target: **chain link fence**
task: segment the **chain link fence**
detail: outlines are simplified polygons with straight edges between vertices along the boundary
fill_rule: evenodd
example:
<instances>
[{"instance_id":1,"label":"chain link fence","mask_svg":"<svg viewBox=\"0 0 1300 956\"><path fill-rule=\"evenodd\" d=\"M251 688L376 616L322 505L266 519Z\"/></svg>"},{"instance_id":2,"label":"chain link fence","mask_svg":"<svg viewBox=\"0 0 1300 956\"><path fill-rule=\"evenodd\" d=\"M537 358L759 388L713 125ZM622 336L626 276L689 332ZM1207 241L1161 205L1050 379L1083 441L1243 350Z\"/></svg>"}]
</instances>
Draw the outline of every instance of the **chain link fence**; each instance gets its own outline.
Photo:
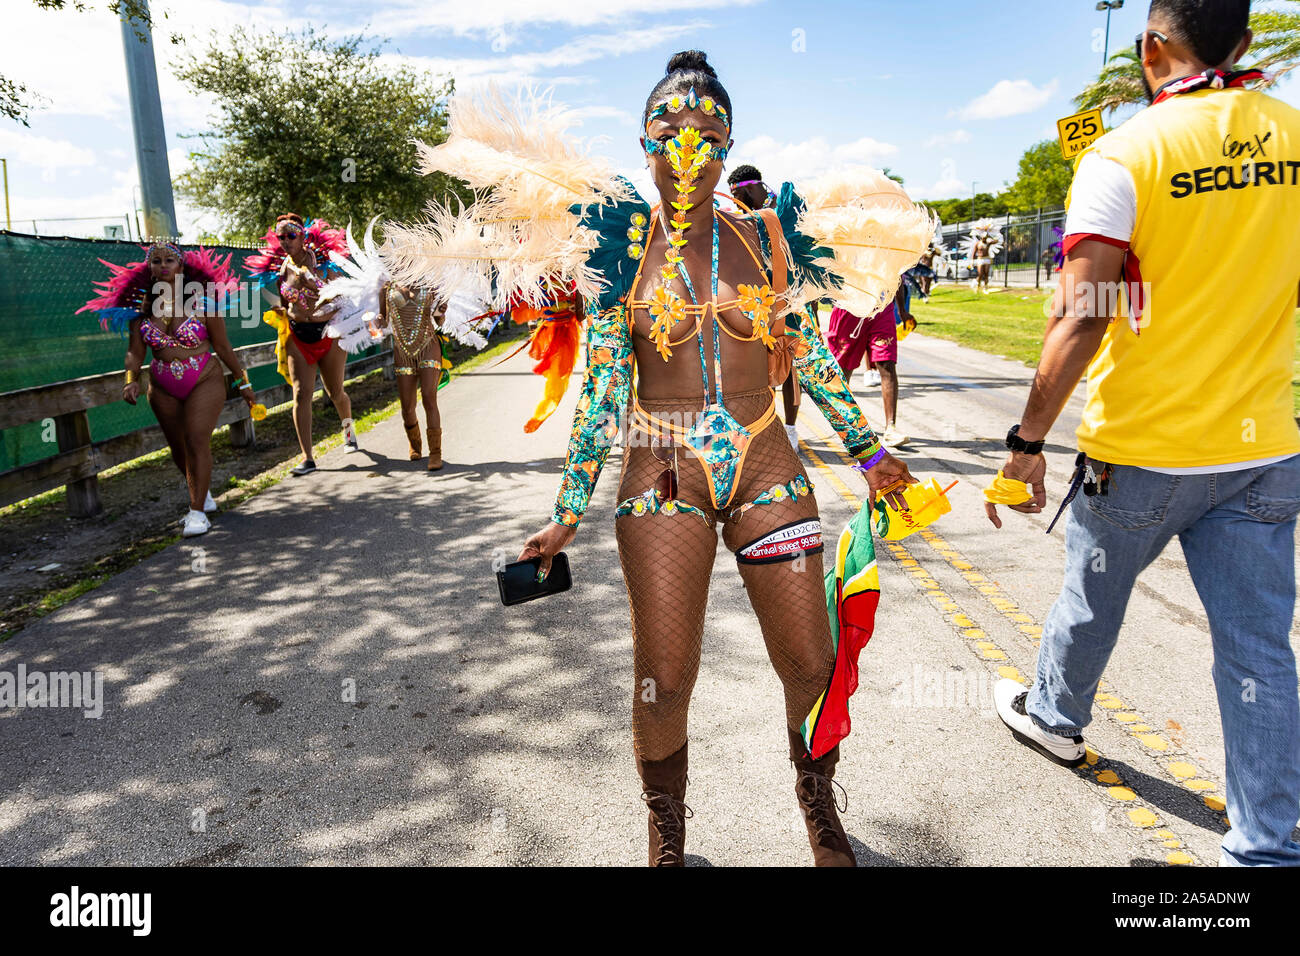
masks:
<instances>
[{"instance_id":1,"label":"chain link fence","mask_svg":"<svg viewBox=\"0 0 1300 956\"><path fill-rule=\"evenodd\" d=\"M1042 288L1055 285L1057 273L1056 265L1066 213L1063 209L1040 210L1031 215L1006 215L988 218L1002 231L1003 247L994 262L990 277L990 286ZM960 245L971 234L973 222L963 222L942 227L943 242L950 254L946 268L938 270L938 282L970 282L975 276L975 268L960 250Z\"/></svg>"}]
</instances>

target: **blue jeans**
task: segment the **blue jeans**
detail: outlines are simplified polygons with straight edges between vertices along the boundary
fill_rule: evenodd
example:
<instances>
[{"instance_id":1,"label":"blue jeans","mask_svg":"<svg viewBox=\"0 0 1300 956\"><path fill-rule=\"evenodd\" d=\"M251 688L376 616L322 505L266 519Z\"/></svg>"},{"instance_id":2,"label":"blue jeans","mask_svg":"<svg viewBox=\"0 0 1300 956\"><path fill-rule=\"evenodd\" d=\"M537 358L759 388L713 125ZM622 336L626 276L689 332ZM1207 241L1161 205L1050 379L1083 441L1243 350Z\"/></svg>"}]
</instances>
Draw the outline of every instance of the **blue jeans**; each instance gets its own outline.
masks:
<instances>
[{"instance_id":1,"label":"blue jeans","mask_svg":"<svg viewBox=\"0 0 1300 956\"><path fill-rule=\"evenodd\" d=\"M1177 534L1190 572L1209 619L1214 660L1213 671L1226 751L1226 804L1231 827L1223 842L1222 863L1245 865L1300 865L1300 846L1290 838L1300 816L1300 697L1290 633L1295 603L1294 533L1300 505L1300 454L1274 465L1217 475L1173 476L1129 466L1115 466L1108 496L1076 497L1067 520L1065 586L1045 621L1034 685L1025 704L1029 715L1046 731L1072 737L1088 724L1099 681L1114 648L1135 580Z\"/></svg>"}]
</instances>

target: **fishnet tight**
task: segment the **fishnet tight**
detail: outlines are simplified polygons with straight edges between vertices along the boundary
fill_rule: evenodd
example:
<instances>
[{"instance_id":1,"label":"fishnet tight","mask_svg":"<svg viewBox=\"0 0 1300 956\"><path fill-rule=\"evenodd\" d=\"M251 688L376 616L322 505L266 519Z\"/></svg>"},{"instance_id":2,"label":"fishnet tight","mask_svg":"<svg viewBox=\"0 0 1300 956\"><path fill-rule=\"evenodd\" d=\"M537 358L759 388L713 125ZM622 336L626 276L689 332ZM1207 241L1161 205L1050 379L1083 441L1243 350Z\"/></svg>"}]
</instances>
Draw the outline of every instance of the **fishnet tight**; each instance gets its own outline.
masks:
<instances>
[{"instance_id":1,"label":"fishnet tight","mask_svg":"<svg viewBox=\"0 0 1300 956\"><path fill-rule=\"evenodd\" d=\"M634 650L633 738L635 751L644 760L663 760L686 744L688 708L701 657L704 618L718 533L696 514L623 516L616 520L616 536L631 609ZM794 561L762 565L740 565L740 575L759 622L769 656L784 688L787 725L796 732L829 681L833 657L825 600L822 554L811 554ZM700 508L721 526L724 544L733 552L789 523L817 518L817 504L812 496L752 508L736 521L725 521L730 510L799 475L806 475L779 422L772 423L751 444L732 500L724 509L713 509L702 467L687 448L677 448L678 499ZM618 499L636 497L655 485L673 452L660 439L652 450L645 435L633 432L625 455ZM726 407L740 423L757 420L771 401L770 390L727 397ZM697 401L641 403L652 415L689 426L701 403Z\"/></svg>"}]
</instances>

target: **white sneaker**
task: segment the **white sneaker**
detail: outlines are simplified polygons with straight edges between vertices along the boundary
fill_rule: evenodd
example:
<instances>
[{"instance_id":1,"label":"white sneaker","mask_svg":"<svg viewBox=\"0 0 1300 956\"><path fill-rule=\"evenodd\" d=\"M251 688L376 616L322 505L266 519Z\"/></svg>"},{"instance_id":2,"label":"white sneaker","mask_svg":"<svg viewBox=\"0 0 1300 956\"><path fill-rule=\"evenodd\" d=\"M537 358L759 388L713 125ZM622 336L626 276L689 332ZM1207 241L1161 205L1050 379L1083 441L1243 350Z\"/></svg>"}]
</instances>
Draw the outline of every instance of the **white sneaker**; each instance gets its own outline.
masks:
<instances>
[{"instance_id":1,"label":"white sneaker","mask_svg":"<svg viewBox=\"0 0 1300 956\"><path fill-rule=\"evenodd\" d=\"M881 375L876 369L866 368L863 373L863 387L868 389L881 386Z\"/></svg>"},{"instance_id":2,"label":"white sneaker","mask_svg":"<svg viewBox=\"0 0 1300 956\"><path fill-rule=\"evenodd\" d=\"M1032 748L1057 763L1067 767L1078 767L1086 762L1086 750L1083 736L1066 737L1045 731L1027 714L1025 706L1028 691L1021 683L1010 679L1002 679L995 684L993 695L997 714L1018 741Z\"/></svg>"},{"instance_id":3,"label":"white sneaker","mask_svg":"<svg viewBox=\"0 0 1300 956\"><path fill-rule=\"evenodd\" d=\"M206 513L213 513L218 510L218 506L211 494L210 489L206 495L203 505L203 511Z\"/></svg>"},{"instance_id":4,"label":"white sneaker","mask_svg":"<svg viewBox=\"0 0 1300 956\"><path fill-rule=\"evenodd\" d=\"M785 427L788 439L796 452L798 451L799 439L797 428L795 425L786 424Z\"/></svg>"},{"instance_id":5,"label":"white sneaker","mask_svg":"<svg viewBox=\"0 0 1300 956\"><path fill-rule=\"evenodd\" d=\"M360 451L353 420L350 418L342 421L342 426L344 437L345 453L351 453Z\"/></svg>"},{"instance_id":6,"label":"white sneaker","mask_svg":"<svg viewBox=\"0 0 1300 956\"><path fill-rule=\"evenodd\" d=\"M185 519L182 534L183 538L194 537L207 533L211 528L210 522L206 515L200 511L190 510Z\"/></svg>"},{"instance_id":7,"label":"white sneaker","mask_svg":"<svg viewBox=\"0 0 1300 956\"><path fill-rule=\"evenodd\" d=\"M887 447L892 448L899 448L905 445L910 441L910 437L898 430L894 425L887 426L880 438Z\"/></svg>"}]
</instances>

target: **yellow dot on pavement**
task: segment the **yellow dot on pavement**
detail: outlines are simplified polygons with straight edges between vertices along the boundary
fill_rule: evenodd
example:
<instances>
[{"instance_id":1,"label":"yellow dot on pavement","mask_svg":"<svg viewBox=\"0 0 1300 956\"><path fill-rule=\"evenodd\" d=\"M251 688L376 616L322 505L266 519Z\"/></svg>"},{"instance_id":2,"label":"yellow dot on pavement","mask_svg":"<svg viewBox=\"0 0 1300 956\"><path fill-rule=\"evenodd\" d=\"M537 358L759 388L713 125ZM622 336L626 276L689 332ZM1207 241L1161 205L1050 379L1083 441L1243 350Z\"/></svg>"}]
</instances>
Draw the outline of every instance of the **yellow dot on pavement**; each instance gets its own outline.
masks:
<instances>
[{"instance_id":1,"label":"yellow dot on pavement","mask_svg":"<svg viewBox=\"0 0 1300 956\"><path fill-rule=\"evenodd\" d=\"M1130 819L1135 825L1145 828L1153 826L1159 821L1156 816L1151 810L1144 808L1136 808L1129 811L1128 815Z\"/></svg>"},{"instance_id":2,"label":"yellow dot on pavement","mask_svg":"<svg viewBox=\"0 0 1300 956\"><path fill-rule=\"evenodd\" d=\"M1000 589L996 584L986 584L980 586L978 589L981 593L990 594L998 593Z\"/></svg>"},{"instance_id":3,"label":"yellow dot on pavement","mask_svg":"<svg viewBox=\"0 0 1300 956\"><path fill-rule=\"evenodd\" d=\"M1021 674L1016 667L1008 665L998 667L997 671L1000 677L1017 681L1023 683L1023 679Z\"/></svg>"},{"instance_id":4,"label":"yellow dot on pavement","mask_svg":"<svg viewBox=\"0 0 1300 956\"><path fill-rule=\"evenodd\" d=\"M1120 784L1122 782L1120 777L1114 771L1107 769L1096 773L1096 778L1100 783L1110 785Z\"/></svg>"},{"instance_id":5,"label":"yellow dot on pavement","mask_svg":"<svg viewBox=\"0 0 1300 956\"><path fill-rule=\"evenodd\" d=\"M1026 614L1018 612L1010 615L1009 616L1012 621L1019 624L1027 624L1032 623L1033 619L1032 617Z\"/></svg>"},{"instance_id":6,"label":"yellow dot on pavement","mask_svg":"<svg viewBox=\"0 0 1300 956\"><path fill-rule=\"evenodd\" d=\"M1162 842L1165 847L1177 849L1182 846L1181 841L1174 839L1167 839Z\"/></svg>"},{"instance_id":7,"label":"yellow dot on pavement","mask_svg":"<svg viewBox=\"0 0 1300 956\"><path fill-rule=\"evenodd\" d=\"M1131 723L1137 721L1138 719L1137 715L1130 713L1118 713L1114 715L1117 720L1126 723Z\"/></svg>"},{"instance_id":8,"label":"yellow dot on pavement","mask_svg":"<svg viewBox=\"0 0 1300 956\"><path fill-rule=\"evenodd\" d=\"M1216 784L1211 781L1198 779L1186 781L1185 785L1190 789L1197 791L1215 790Z\"/></svg>"},{"instance_id":9,"label":"yellow dot on pavement","mask_svg":"<svg viewBox=\"0 0 1300 956\"><path fill-rule=\"evenodd\" d=\"M1157 837L1164 839L1175 839L1175 835L1171 830L1163 829L1157 832Z\"/></svg>"},{"instance_id":10,"label":"yellow dot on pavement","mask_svg":"<svg viewBox=\"0 0 1300 956\"><path fill-rule=\"evenodd\" d=\"M1145 723L1140 723L1132 726L1130 730L1133 734L1138 734L1151 731L1153 728Z\"/></svg>"},{"instance_id":11,"label":"yellow dot on pavement","mask_svg":"<svg viewBox=\"0 0 1300 956\"><path fill-rule=\"evenodd\" d=\"M1163 738L1155 734L1146 734L1138 737L1139 741L1149 748L1160 751L1168 750L1168 742Z\"/></svg>"},{"instance_id":12,"label":"yellow dot on pavement","mask_svg":"<svg viewBox=\"0 0 1300 956\"><path fill-rule=\"evenodd\" d=\"M962 560L953 560L952 563L953 567L959 570L968 570L973 567L969 562Z\"/></svg>"},{"instance_id":13,"label":"yellow dot on pavement","mask_svg":"<svg viewBox=\"0 0 1300 956\"><path fill-rule=\"evenodd\" d=\"M962 575L968 582L975 583L985 580L984 576L978 572L971 571Z\"/></svg>"},{"instance_id":14,"label":"yellow dot on pavement","mask_svg":"<svg viewBox=\"0 0 1300 956\"><path fill-rule=\"evenodd\" d=\"M1092 766L1098 763L1100 756L1098 753L1089 746L1085 746L1085 758L1088 765Z\"/></svg>"},{"instance_id":15,"label":"yellow dot on pavement","mask_svg":"<svg viewBox=\"0 0 1300 956\"><path fill-rule=\"evenodd\" d=\"M962 636L967 638L979 640L984 638L987 636L984 630L977 628L967 628L962 631Z\"/></svg>"},{"instance_id":16,"label":"yellow dot on pavement","mask_svg":"<svg viewBox=\"0 0 1300 956\"><path fill-rule=\"evenodd\" d=\"M1225 809L1226 805L1224 798L1217 795L1208 795L1204 797L1204 801L1207 807L1216 812L1221 812Z\"/></svg>"},{"instance_id":17,"label":"yellow dot on pavement","mask_svg":"<svg viewBox=\"0 0 1300 956\"><path fill-rule=\"evenodd\" d=\"M990 660L1008 660L1007 655L999 649L994 648L992 649L980 649L985 659Z\"/></svg>"},{"instance_id":18,"label":"yellow dot on pavement","mask_svg":"<svg viewBox=\"0 0 1300 956\"><path fill-rule=\"evenodd\" d=\"M1194 777L1198 771L1196 767L1192 764L1187 762L1172 762L1166 766L1166 770L1172 775L1181 780Z\"/></svg>"},{"instance_id":19,"label":"yellow dot on pavement","mask_svg":"<svg viewBox=\"0 0 1300 956\"><path fill-rule=\"evenodd\" d=\"M1122 709L1125 705L1121 700L1114 698L1105 699L1105 700L1098 698L1096 702L1104 708L1112 710Z\"/></svg>"},{"instance_id":20,"label":"yellow dot on pavement","mask_svg":"<svg viewBox=\"0 0 1300 956\"><path fill-rule=\"evenodd\" d=\"M1036 637L1041 635L1042 631L1042 627L1037 625L1026 625L1020 627L1019 630L1023 633L1027 635Z\"/></svg>"},{"instance_id":21,"label":"yellow dot on pavement","mask_svg":"<svg viewBox=\"0 0 1300 956\"><path fill-rule=\"evenodd\" d=\"M1166 858L1166 862L1171 865L1191 865L1194 861L1192 857L1184 852L1179 851L1168 854Z\"/></svg>"},{"instance_id":22,"label":"yellow dot on pavement","mask_svg":"<svg viewBox=\"0 0 1300 956\"><path fill-rule=\"evenodd\" d=\"M1114 786L1109 788L1109 793L1114 799L1122 801L1131 801L1136 799L1136 795L1134 791L1129 788L1122 786Z\"/></svg>"},{"instance_id":23,"label":"yellow dot on pavement","mask_svg":"<svg viewBox=\"0 0 1300 956\"><path fill-rule=\"evenodd\" d=\"M958 614L953 617L954 625L965 628L966 627L974 627L974 622L966 615L962 614Z\"/></svg>"}]
</instances>

